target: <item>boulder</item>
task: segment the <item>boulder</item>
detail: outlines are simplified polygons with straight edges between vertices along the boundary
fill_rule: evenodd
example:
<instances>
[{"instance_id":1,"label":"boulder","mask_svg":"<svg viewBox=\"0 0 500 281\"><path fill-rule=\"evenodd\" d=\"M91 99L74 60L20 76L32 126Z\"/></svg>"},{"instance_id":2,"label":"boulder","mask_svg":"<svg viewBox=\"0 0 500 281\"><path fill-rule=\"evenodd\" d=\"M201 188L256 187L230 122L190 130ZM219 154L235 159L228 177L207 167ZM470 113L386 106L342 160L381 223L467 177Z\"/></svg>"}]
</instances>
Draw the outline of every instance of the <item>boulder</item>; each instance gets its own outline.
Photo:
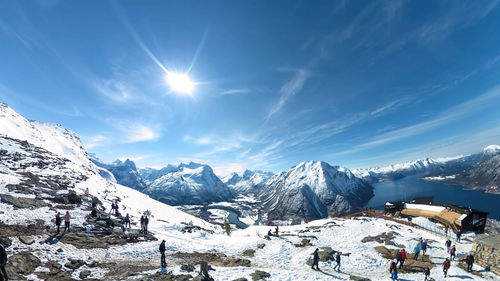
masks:
<instances>
[{"instance_id":1,"label":"boulder","mask_svg":"<svg viewBox=\"0 0 500 281\"><path fill-rule=\"evenodd\" d=\"M37 267L42 265L41 261L37 257L32 254L28 252L22 252L13 255L9 257L9 266L6 267L7 272L11 280L24 280L25 278L21 276L29 275L33 273Z\"/></svg>"},{"instance_id":2,"label":"boulder","mask_svg":"<svg viewBox=\"0 0 500 281\"><path fill-rule=\"evenodd\" d=\"M70 259L70 261L64 265L67 268L72 269L74 270L79 268L84 265L85 265L85 262L83 260L77 259Z\"/></svg>"},{"instance_id":3,"label":"boulder","mask_svg":"<svg viewBox=\"0 0 500 281\"><path fill-rule=\"evenodd\" d=\"M258 249L262 249L267 245L263 243L259 244L257 246Z\"/></svg>"},{"instance_id":4,"label":"boulder","mask_svg":"<svg viewBox=\"0 0 500 281\"><path fill-rule=\"evenodd\" d=\"M35 241L35 237L31 236L19 236L19 240L23 243L27 245L30 245L34 243Z\"/></svg>"},{"instance_id":5,"label":"boulder","mask_svg":"<svg viewBox=\"0 0 500 281\"><path fill-rule=\"evenodd\" d=\"M181 270L188 272L192 272L195 271L195 267L193 265L189 264L184 264L182 265L181 266Z\"/></svg>"},{"instance_id":6,"label":"boulder","mask_svg":"<svg viewBox=\"0 0 500 281\"><path fill-rule=\"evenodd\" d=\"M250 274L250 277L251 275L253 281L261 280L265 280L263 279L268 278L272 276L268 273L264 271L256 270L256 271Z\"/></svg>"},{"instance_id":7,"label":"boulder","mask_svg":"<svg viewBox=\"0 0 500 281\"><path fill-rule=\"evenodd\" d=\"M4 202L8 204L13 205L15 209L23 208L27 208L34 209L49 206L49 204L41 200L33 199L32 198L16 197L10 195L4 194L0 194L0 199Z\"/></svg>"},{"instance_id":8,"label":"boulder","mask_svg":"<svg viewBox=\"0 0 500 281\"><path fill-rule=\"evenodd\" d=\"M253 249L248 249L242 252L242 254L243 256L254 257L254 255L256 251Z\"/></svg>"},{"instance_id":9,"label":"boulder","mask_svg":"<svg viewBox=\"0 0 500 281\"><path fill-rule=\"evenodd\" d=\"M88 277L92 274L90 270L82 270L79 274L79 278L82 279L86 279Z\"/></svg>"},{"instance_id":10,"label":"boulder","mask_svg":"<svg viewBox=\"0 0 500 281\"><path fill-rule=\"evenodd\" d=\"M335 255L335 251L332 248L328 247L321 247L319 253L319 261L322 262L334 261L335 260L334 253ZM313 262L313 258L311 256L306 263L307 265L312 266Z\"/></svg>"}]
</instances>

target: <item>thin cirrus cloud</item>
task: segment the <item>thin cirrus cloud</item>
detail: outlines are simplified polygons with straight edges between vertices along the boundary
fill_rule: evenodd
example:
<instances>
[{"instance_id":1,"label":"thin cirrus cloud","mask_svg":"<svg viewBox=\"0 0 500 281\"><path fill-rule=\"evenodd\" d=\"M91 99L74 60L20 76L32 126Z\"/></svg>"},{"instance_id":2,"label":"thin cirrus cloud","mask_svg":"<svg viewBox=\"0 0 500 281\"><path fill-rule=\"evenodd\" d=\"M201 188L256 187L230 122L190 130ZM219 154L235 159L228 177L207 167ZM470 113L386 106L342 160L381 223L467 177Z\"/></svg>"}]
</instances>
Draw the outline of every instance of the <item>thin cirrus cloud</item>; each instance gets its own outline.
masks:
<instances>
[{"instance_id":1,"label":"thin cirrus cloud","mask_svg":"<svg viewBox=\"0 0 500 281\"><path fill-rule=\"evenodd\" d=\"M342 154L348 154L364 150L383 145L426 132L433 129L437 128L449 123L463 118L474 112L475 112L487 106L492 104L491 101L500 98L500 84L486 92L474 98L452 107L446 110L436 117L432 119L413 125L383 133L375 137L371 140L357 145L352 149L341 153Z\"/></svg>"},{"instance_id":2,"label":"thin cirrus cloud","mask_svg":"<svg viewBox=\"0 0 500 281\"><path fill-rule=\"evenodd\" d=\"M269 112L266 117L266 121L270 120L270 119L284 107L288 100L295 96L303 87L306 82L310 76L310 72L305 69L299 69L295 71L294 76L282 86L279 92L280 93L280 97L277 103L273 106Z\"/></svg>"},{"instance_id":3,"label":"thin cirrus cloud","mask_svg":"<svg viewBox=\"0 0 500 281\"><path fill-rule=\"evenodd\" d=\"M87 149L91 149L96 147L105 145L109 140L107 137L100 135L96 136L94 136L89 138L85 141L84 148Z\"/></svg>"},{"instance_id":4,"label":"thin cirrus cloud","mask_svg":"<svg viewBox=\"0 0 500 281\"><path fill-rule=\"evenodd\" d=\"M222 92L221 91L221 95L233 95L242 94L251 93L252 91L251 89L247 88L234 88L232 89L227 89Z\"/></svg>"}]
</instances>

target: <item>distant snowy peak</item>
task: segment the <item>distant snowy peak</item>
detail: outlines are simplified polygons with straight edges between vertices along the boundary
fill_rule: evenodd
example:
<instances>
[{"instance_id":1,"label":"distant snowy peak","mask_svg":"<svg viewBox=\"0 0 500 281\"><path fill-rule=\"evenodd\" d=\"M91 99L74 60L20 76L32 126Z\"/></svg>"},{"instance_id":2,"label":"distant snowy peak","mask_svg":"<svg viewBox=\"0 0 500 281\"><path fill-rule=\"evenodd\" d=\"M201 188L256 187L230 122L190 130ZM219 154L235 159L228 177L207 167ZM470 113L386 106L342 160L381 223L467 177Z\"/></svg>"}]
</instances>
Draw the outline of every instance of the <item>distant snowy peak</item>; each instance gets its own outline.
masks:
<instances>
[{"instance_id":1,"label":"distant snowy peak","mask_svg":"<svg viewBox=\"0 0 500 281\"><path fill-rule=\"evenodd\" d=\"M483 154L485 154L494 156L495 155L500 154L500 146L498 145L490 145L486 147L482 150Z\"/></svg>"},{"instance_id":2,"label":"distant snowy peak","mask_svg":"<svg viewBox=\"0 0 500 281\"><path fill-rule=\"evenodd\" d=\"M174 205L193 204L201 204L231 200L233 197L231 190L217 177L210 166L205 164L191 162L189 163L182 163L177 166L170 165L160 170L148 169L141 170L141 174L147 178L147 186L143 191L152 197L166 203Z\"/></svg>"},{"instance_id":3,"label":"distant snowy peak","mask_svg":"<svg viewBox=\"0 0 500 281\"><path fill-rule=\"evenodd\" d=\"M252 170L247 169L242 174L233 173L229 176L223 179L223 182L232 189L238 193L247 195L250 194L254 194L260 190L260 189L267 180L273 176L273 172L268 172L257 170Z\"/></svg>"},{"instance_id":4,"label":"distant snowy peak","mask_svg":"<svg viewBox=\"0 0 500 281\"><path fill-rule=\"evenodd\" d=\"M110 164L102 163L93 156L92 162L101 169L104 169L104 171L100 170L100 175L112 181L113 180L122 185L130 187L140 191L142 191L146 186L139 173L134 162L128 159L124 160L126 161L117 160ZM112 178L107 173L107 172L112 173Z\"/></svg>"},{"instance_id":5,"label":"distant snowy peak","mask_svg":"<svg viewBox=\"0 0 500 281\"><path fill-rule=\"evenodd\" d=\"M64 157L76 163L87 166L91 165L89 158L84 149L79 138L75 133L68 130L59 125L46 123L38 121L34 121L28 120L16 112L5 103L0 103L0 135L4 135L16 139L28 142L32 144L43 148L62 157Z\"/></svg>"},{"instance_id":6,"label":"distant snowy peak","mask_svg":"<svg viewBox=\"0 0 500 281\"><path fill-rule=\"evenodd\" d=\"M500 146L496 145L491 145L484 148L482 152L468 155L463 155L452 157L432 159L428 158L402 163L380 168L381 167L377 167L366 169L356 169L352 171L357 176L372 181L396 179L411 175L420 174L435 176L445 176L455 174L459 174L497 155L500 155Z\"/></svg>"},{"instance_id":7,"label":"distant snowy peak","mask_svg":"<svg viewBox=\"0 0 500 281\"><path fill-rule=\"evenodd\" d=\"M267 181L260 195L264 205L263 210L266 212L265 221L270 222L281 220L291 220L295 222L299 222L304 219L310 220L311 219L323 218L329 215L333 216L354 211L362 207L373 195L373 187L361 179L356 177L349 169L338 166L332 166L326 162L318 161L309 161L300 163L287 171L276 174Z\"/></svg>"}]
</instances>

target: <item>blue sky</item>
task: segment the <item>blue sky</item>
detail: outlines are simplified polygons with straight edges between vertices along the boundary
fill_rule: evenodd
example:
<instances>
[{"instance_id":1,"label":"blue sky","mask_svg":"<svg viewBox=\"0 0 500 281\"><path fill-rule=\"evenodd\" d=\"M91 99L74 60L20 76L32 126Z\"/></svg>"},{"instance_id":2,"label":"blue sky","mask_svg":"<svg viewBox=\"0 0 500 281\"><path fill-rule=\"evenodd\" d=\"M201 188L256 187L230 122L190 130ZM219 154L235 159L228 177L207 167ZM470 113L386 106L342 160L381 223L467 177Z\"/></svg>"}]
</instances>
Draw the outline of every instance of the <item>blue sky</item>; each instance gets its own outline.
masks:
<instances>
[{"instance_id":1,"label":"blue sky","mask_svg":"<svg viewBox=\"0 0 500 281\"><path fill-rule=\"evenodd\" d=\"M192 160L211 164L219 175L250 168L274 171L284 170L302 161L321 160L351 168L377 166L427 157L442 157L475 152L487 145L500 142L500 8L496 1L390 1L209 1L0 1L0 99L28 118L60 124L79 134L86 148L107 162L128 156L140 166L160 167L170 163ZM166 71L185 72L197 83L193 95L173 93L165 82Z\"/></svg>"}]
</instances>

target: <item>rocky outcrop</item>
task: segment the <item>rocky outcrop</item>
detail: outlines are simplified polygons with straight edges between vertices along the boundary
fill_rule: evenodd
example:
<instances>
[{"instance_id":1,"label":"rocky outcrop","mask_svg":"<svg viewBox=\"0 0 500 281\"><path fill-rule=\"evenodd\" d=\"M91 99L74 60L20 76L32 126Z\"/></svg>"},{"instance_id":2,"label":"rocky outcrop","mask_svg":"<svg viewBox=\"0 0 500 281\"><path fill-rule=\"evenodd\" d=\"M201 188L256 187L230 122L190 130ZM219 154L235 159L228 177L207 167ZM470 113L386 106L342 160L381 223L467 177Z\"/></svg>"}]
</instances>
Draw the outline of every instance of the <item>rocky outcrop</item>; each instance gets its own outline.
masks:
<instances>
[{"instance_id":1,"label":"rocky outcrop","mask_svg":"<svg viewBox=\"0 0 500 281\"><path fill-rule=\"evenodd\" d=\"M500 233L495 235L481 235L476 238L471 251L474 257L476 263L483 267L488 269L498 275L500 275Z\"/></svg>"}]
</instances>

